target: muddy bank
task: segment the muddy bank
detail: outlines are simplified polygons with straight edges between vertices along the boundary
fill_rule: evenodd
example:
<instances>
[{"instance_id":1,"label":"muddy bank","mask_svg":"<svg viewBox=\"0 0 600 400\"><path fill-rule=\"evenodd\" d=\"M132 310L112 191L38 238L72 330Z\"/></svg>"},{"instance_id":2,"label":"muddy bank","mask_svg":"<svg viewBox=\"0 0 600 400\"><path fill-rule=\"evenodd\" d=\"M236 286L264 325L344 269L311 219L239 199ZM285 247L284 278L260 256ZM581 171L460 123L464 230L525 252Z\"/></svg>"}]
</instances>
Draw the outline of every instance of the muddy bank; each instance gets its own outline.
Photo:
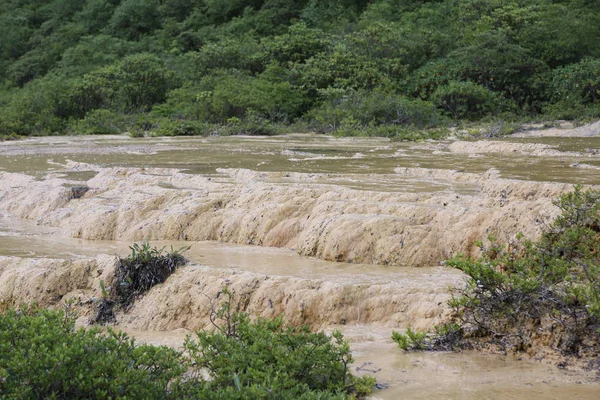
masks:
<instances>
[{"instance_id":1,"label":"muddy bank","mask_svg":"<svg viewBox=\"0 0 600 400\"><path fill-rule=\"evenodd\" d=\"M516 137L524 137L522 138L531 137L596 137L600 136L600 121L595 122L576 127L571 123L567 122L563 122L554 127L546 128L542 125L525 126L525 129L511 136Z\"/></svg>"},{"instance_id":2,"label":"muddy bank","mask_svg":"<svg viewBox=\"0 0 600 400\"><path fill-rule=\"evenodd\" d=\"M519 143L504 141L479 140L470 142L464 141L457 141L448 145L449 152L460 154L474 155L488 153L511 154L518 154L533 157L557 157L580 158L585 157L590 158L598 156L591 149L587 152L567 151L561 151L552 145L540 143Z\"/></svg>"},{"instance_id":3,"label":"muddy bank","mask_svg":"<svg viewBox=\"0 0 600 400\"><path fill-rule=\"evenodd\" d=\"M430 329L448 314L446 303L450 295L448 287L462 285L462 276L454 271L439 268L421 275L411 274L402 279L383 283L357 284L318 279L306 279L228 270L193 264L178 269L165 283L154 287L125 312L117 312L117 324L128 329L143 330L172 330L181 328L195 330L210 327L209 315L212 308L218 306L220 292L225 285L234 293L239 310L255 316L274 317L283 313L288 321L294 324L307 324L316 329L335 324L376 324L393 327L415 327L421 329ZM95 299L101 298L100 282L112 283L116 262L115 256L99 256L95 258L72 260L0 257L0 303L3 308L34 302L43 307L58 308L73 300L82 322L86 323L93 314Z\"/></svg>"},{"instance_id":4,"label":"muddy bank","mask_svg":"<svg viewBox=\"0 0 600 400\"><path fill-rule=\"evenodd\" d=\"M450 399L476 400L485 399L529 399L533 400L564 399L570 397L585 400L596 400L600 387L595 374L583 371L570 371L518 357L487 354L469 351L458 353L446 353L403 352L390 340L392 329L372 326L335 326L335 329L340 329L349 342L355 362L352 367L354 373L359 375L366 374L376 377L380 384L386 384L389 388L382 390L377 390L368 398L389 400L408 399L445 400ZM186 336L193 333L182 329L165 332L153 332L124 329L127 333L144 343L181 348ZM432 376L435 376L435 384L432 384Z\"/></svg>"},{"instance_id":5,"label":"muddy bank","mask_svg":"<svg viewBox=\"0 0 600 400\"><path fill-rule=\"evenodd\" d=\"M85 182L73 182L50 173L40 180L25 174L0 172L0 213L34 221L40 225L57 227L77 239L132 241L145 240L207 240L295 249L299 254L328 260L372 264L415 266L434 265L458 252L477 253L475 242L491 234L505 239L521 231L528 237L535 237L543 224L552 219L556 212L551 200L572 187L568 184L528 182L500 178L495 170L480 174L421 168L399 168L383 177L389 181L429 181L445 185L449 189L426 193L397 193L352 189L326 182L333 174L316 174L259 172L241 169L220 169L218 175L210 177L183 173L176 169L104 168L71 163L70 171L95 169L98 175ZM87 190L75 197L72 185L84 186ZM469 192L454 190L468 184Z\"/></svg>"}]
</instances>

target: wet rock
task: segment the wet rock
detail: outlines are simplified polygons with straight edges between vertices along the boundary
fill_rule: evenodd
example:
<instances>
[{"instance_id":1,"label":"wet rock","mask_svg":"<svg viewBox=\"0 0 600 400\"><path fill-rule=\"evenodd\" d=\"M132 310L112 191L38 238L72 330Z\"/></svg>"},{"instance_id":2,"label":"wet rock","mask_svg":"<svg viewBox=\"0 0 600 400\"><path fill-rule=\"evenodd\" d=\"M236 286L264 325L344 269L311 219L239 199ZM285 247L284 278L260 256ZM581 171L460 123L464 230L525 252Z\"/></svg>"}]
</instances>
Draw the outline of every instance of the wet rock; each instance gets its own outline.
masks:
<instances>
[{"instance_id":1,"label":"wet rock","mask_svg":"<svg viewBox=\"0 0 600 400\"><path fill-rule=\"evenodd\" d=\"M3 307L35 302L44 308L60 308L68 302L75 301L80 318L84 321L112 321L114 316L118 325L137 330L171 330L181 328L195 330L211 327L210 316L223 287L227 286L234 295L236 309L254 316L273 318L283 314L288 322L295 324L307 324L316 329L327 327L344 319L347 324L377 323L390 326L410 326L416 329L430 329L441 321L449 312L446 302L450 297L447 284L462 285L462 278L450 270L447 278L434 285L424 278L419 285L408 285L394 282L357 285L350 283L265 275L214 268L193 264L182 267L162 284L156 285L126 310L113 314L102 293L101 282L113 280L118 260L111 256L99 256L95 258L70 260L0 257L0 303Z\"/></svg>"},{"instance_id":2,"label":"wet rock","mask_svg":"<svg viewBox=\"0 0 600 400\"><path fill-rule=\"evenodd\" d=\"M90 189L88 186L72 186L71 188L70 186L69 200L82 198Z\"/></svg>"},{"instance_id":3,"label":"wet rock","mask_svg":"<svg viewBox=\"0 0 600 400\"><path fill-rule=\"evenodd\" d=\"M533 239L541 231L544 221L549 221L557 212L551 200L573 187L569 184L528 182L501 178L495 169L479 174L455 171L418 168L398 168L395 175L387 175L386 180L428 179L454 185L458 183L473 186L472 193L458 196L452 191L417 193L399 193L350 189L345 187L311 184L315 174L292 174L292 183L274 184L268 182L279 177L280 173L223 170L237 179L227 182L210 181L204 176L184 174L172 169L104 168L85 186L94 188L94 196L83 196L77 202L64 203L64 180L56 179L39 181L27 175L0 172L0 212L60 228L71 236L92 240L118 240L131 242L144 239L165 240L218 241L295 249L300 254L328 260L374 264L411 266L432 266L460 251L475 256L478 252L477 241L490 235L510 236L520 232Z\"/></svg>"}]
</instances>

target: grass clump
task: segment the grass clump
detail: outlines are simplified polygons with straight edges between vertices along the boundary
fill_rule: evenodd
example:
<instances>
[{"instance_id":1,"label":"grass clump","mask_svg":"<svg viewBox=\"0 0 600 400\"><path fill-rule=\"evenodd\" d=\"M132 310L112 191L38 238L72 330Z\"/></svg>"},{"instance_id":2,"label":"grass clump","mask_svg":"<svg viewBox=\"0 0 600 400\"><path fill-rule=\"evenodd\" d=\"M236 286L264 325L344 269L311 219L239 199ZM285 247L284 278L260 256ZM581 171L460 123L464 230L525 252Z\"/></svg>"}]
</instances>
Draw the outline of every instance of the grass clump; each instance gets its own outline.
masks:
<instances>
[{"instance_id":1,"label":"grass clump","mask_svg":"<svg viewBox=\"0 0 600 400\"><path fill-rule=\"evenodd\" d=\"M187 262L183 254L190 247L184 247L178 250L172 248L167 252L165 247L161 248L153 247L146 240L141 243L136 243L130 246L131 252L127 258L119 258L117 264L111 287L106 287L104 281L100 282L102 297L96 302L95 313L90 322L95 323L109 323L115 321L115 306L125 309L131 305L138 296L142 295L155 285L165 282L170 275L179 267Z\"/></svg>"},{"instance_id":2,"label":"grass clump","mask_svg":"<svg viewBox=\"0 0 600 400\"><path fill-rule=\"evenodd\" d=\"M165 251L165 247L161 248L153 247L146 240L141 243L136 243L130 247L132 253L126 258L120 258L118 264L115 274L111 295L119 305L126 307L133 303L136 297L146 292L155 285L165 282L168 277L180 266L184 265L187 261L182 254L190 247L175 250L171 247L170 251Z\"/></svg>"}]
</instances>

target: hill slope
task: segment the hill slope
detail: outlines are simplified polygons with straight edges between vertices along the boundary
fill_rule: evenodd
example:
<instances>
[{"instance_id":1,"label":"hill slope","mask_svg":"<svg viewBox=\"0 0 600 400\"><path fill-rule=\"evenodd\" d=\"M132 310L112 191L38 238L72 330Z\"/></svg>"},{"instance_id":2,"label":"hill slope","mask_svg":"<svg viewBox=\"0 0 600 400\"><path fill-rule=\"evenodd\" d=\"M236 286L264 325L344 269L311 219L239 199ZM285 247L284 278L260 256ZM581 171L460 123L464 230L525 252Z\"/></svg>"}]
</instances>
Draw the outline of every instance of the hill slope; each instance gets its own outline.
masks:
<instances>
[{"instance_id":1,"label":"hill slope","mask_svg":"<svg viewBox=\"0 0 600 400\"><path fill-rule=\"evenodd\" d=\"M600 116L600 3L584 0L453 0L431 1L403 0L92 0L6 0L0 6L0 135L141 132L151 130L158 134L247 133L271 133L292 128L352 134L405 135L409 128L431 128L453 121L504 118L590 118Z\"/></svg>"}]
</instances>

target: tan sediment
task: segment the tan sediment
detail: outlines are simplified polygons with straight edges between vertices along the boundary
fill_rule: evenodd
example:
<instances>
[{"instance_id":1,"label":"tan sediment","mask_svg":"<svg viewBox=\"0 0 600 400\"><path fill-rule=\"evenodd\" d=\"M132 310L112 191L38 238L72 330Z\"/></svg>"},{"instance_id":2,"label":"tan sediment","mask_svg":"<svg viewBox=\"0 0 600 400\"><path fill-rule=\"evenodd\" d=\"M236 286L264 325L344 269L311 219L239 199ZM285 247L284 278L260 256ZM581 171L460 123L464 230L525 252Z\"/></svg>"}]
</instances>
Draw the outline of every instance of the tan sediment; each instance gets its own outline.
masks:
<instances>
[{"instance_id":1,"label":"tan sediment","mask_svg":"<svg viewBox=\"0 0 600 400\"><path fill-rule=\"evenodd\" d=\"M551 145L538 143L519 143L504 141L478 140L480 141L459 141L453 142L448 145L448 149L453 153L464 154L470 155L475 154L498 153L503 154L517 154L536 157L593 157L594 155L590 153L577 152L571 151L560 151Z\"/></svg>"},{"instance_id":2,"label":"tan sediment","mask_svg":"<svg viewBox=\"0 0 600 400\"><path fill-rule=\"evenodd\" d=\"M22 173L0 173L0 214L16 216L77 238L117 240L122 249L135 240L158 240L206 240L294 249L297 253L334 261L409 266L431 266L459 251L476 254L475 242L491 234L505 240L519 231L532 238L558 213L551 200L572 188L569 184L506 179L501 176L562 181L596 183L594 159L561 160L574 155L545 145L496 147L465 148L460 152L450 152L446 141L414 145L385 144L374 159L366 148L354 148L342 157L321 155L321 139L309 146L302 141L289 146L297 150L283 150L261 139L254 151L261 155L236 164L236 155L228 154L229 142L221 143L220 157L210 158L213 144L178 159L180 152L161 159L140 157L126 165L193 166L196 160L210 160L210 166L196 169L197 176L177 169L103 167L91 164L120 165L122 157L84 157L88 155L146 153L166 149L155 144L127 149L123 143L139 143L126 138L115 137L105 142L124 142L106 149L67 151L73 146L83 146L101 139L39 138L31 143L54 148L40 153L57 155L51 167L60 166L50 175L43 155L34 173L27 162L36 149L16 148L5 155L24 155L13 168L8 161L2 166L9 171L32 171L32 177ZM326 265L317 272L300 261L292 267L284 262L277 269L259 257L250 260L264 269L241 265L226 269L227 263L214 262L220 255L202 258L203 247L194 260L223 268L193 264L183 268L143 297L129 311L117 313L119 327L145 331L192 330L209 326L208 313L222 285L228 285L241 300L241 309L255 316L274 316L284 312L290 322L307 322L314 328L330 328L344 322L344 335L361 326L372 339L361 348L354 347L356 358L363 361L390 359L384 382L390 382L392 389L380 397L441 398L481 398L477 384L497 378L488 398L518 397L545 398L573 393L582 398L593 398L594 388L572 382L548 381L550 372L542 370L511 389L506 381L514 382L521 374L501 375L497 359L473 367L457 381L457 369L435 361L444 356L461 365L478 357L471 354L454 361L455 355L422 355L423 360L400 361L401 354L389 339L392 328L429 329L447 313L448 286L463 286L460 272L442 268L432 273L429 268L390 268L395 274L385 275L386 266L340 264L336 269ZM60 260L0 257L0 300L6 306L35 301L46 307L59 308L72 298L78 306L82 323L90 318L94 298L100 298L100 280L109 281L114 268L115 256L101 256L90 259ZM72 199L68 185L85 184L91 188L81 199ZM98 174L93 178L79 183L62 178L93 170ZM444 376L447 384L431 389L430 376ZM84 253L88 255L113 251L98 244ZM564 177L547 169L564 161ZM535 169L536 175L514 173L515 168ZM88 164L65 161L59 154L73 154L72 158ZM533 154L538 164L519 164ZM353 167L346 161L367 155ZM245 246L238 251L245 254L259 248ZM276 157L293 157L294 164L285 163ZM179 140L161 139L160 144L177 144ZM233 138L237 147L241 141L254 142L249 138ZM332 146L351 143L331 138ZM215 166L245 166L249 168L219 168L215 174ZM78 251L58 251L58 258ZM396 271L413 271L403 279ZM585 143L575 148L579 151L594 145ZM187 138L181 148L197 142ZM246 149L236 148L231 151L241 155ZM65 140L64 146L54 146L56 140ZM380 344L384 346L378 354L372 350ZM357 279L366 270L374 273ZM48 245L60 240L57 234ZM331 160L322 164L310 160ZM385 334L373 334L381 327ZM46 256L41 248L36 256ZM271 162L267 171L260 169Z\"/></svg>"},{"instance_id":3,"label":"tan sediment","mask_svg":"<svg viewBox=\"0 0 600 400\"><path fill-rule=\"evenodd\" d=\"M307 279L233 271L192 264L180 268L163 284L154 287L128 310L117 314L117 324L128 329L143 330L172 330L182 328L193 330L211 327L209 317L211 310L218 308L220 291L226 286L232 291L237 308L254 316L273 317L284 314L287 321L294 324L308 324L314 328L322 328L334 324L362 324L375 323L385 326L430 329L448 313L446 303L450 295L448 286L461 284L462 276L458 273L440 268L435 272L379 284L355 284L317 279ZM93 312L94 299L101 298L100 281L104 281L107 286L112 283L116 261L113 255L77 260L33 259L13 257L0 257L0 305L6 307L35 302L44 308L59 308L72 300L83 322L87 321Z\"/></svg>"},{"instance_id":4,"label":"tan sediment","mask_svg":"<svg viewBox=\"0 0 600 400\"><path fill-rule=\"evenodd\" d=\"M600 120L592 123L586 124L578 127L574 127L569 123L563 123L557 127L546 128L540 127L531 127L535 129L528 129L512 135L514 137L526 138L537 137L596 137L600 136Z\"/></svg>"},{"instance_id":5,"label":"tan sediment","mask_svg":"<svg viewBox=\"0 0 600 400\"><path fill-rule=\"evenodd\" d=\"M41 225L58 227L73 237L83 239L133 241L144 239L159 240L209 240L295 249L299 254L328 260L372 264L415 266L435 265L459 251L474 254L477 250L475 242L492 234L506 239L519 232L533 238L557 212L551 200L572 188L569 184L528 182L500 178L498 171L491 170L483 174L420 168L397 168L394 174L384 176L389 180L411 180L445 182L450 189L431 193L397 193L351 189L330 184L319 184L319 180L329 174L258 172L240 169L219 170L219 178L185 174L175 169L97 168L99 174L85 183L90 189L81 199L70 199L70 189L64 186L72 182L50 176L46 179L36 180L25 174L0 172L0 213L35 221ZM460 184L470 184L473 194L458 194L451 187Z\"/></svg>"}]
</instances>

